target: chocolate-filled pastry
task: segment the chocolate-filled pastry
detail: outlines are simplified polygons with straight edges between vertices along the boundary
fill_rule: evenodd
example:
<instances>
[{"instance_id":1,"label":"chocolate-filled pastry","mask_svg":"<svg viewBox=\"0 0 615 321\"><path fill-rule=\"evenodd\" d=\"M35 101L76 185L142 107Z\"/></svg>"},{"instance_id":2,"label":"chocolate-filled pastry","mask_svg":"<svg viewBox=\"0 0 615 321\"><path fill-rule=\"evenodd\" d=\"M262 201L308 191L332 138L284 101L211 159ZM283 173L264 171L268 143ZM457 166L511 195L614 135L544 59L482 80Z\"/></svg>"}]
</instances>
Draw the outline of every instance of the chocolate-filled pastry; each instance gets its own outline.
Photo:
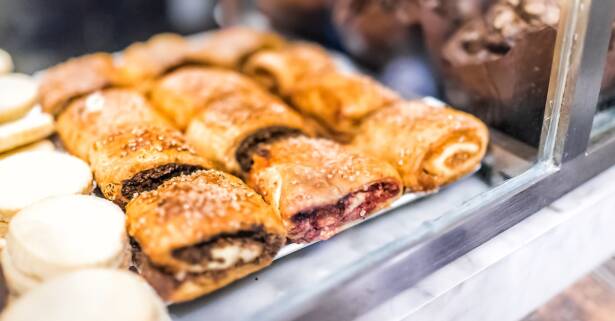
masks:
<instances>
[{"instance_id":1,"label":"chocolate-filled pastry","mask_svg":"<svg viewBox=\"0 0 615 321\"><path fill-rule=\"evenodd\" d=\"M547 92L560 9L557 0L538 0L506 1L502 0L491 6L483 18L479 18L469 21L454 34L443 47L443 66L445 70L445 87L448 100L453 104L478 116L491 125L530 144L538 144Z\"/></svg>"},{"instance_id":2,"label":"chocolate-filled pastry","mask_svg":"<svg viewBox=\"0 0 615 321\"><path fill-rule=\"evenodd\" d=\"M441 69L442 58L442 47L448 38L465 22L473 18L479 17L483 12L488 1L484 0L416 0L415 2L420 3L420 8L416 11L419 15L426 46L432 58L431 60Z\"/></svg>"},{"instance_id":3,"label":"chocolate-filled pastry","mask_svg":"<svg viewBox=\"0 0 615 321\"><path fill-rule=\"evenodd\" d=\"M335 70L334 63L325 50L320 46L308 43L295 43L279 49L267 50L262 51L252 56L246 63L244 67L244 72L266 88L282 96L287 97L301 80L316 77L322 73Z\"/></svg>"},{"instance_id":4,"label":"chocolate-filled pastry","mask_svg":"<svg viewBox=\"0 0 615 321\"><path fill-rule=\"evenodd\" d=\"M269 20L276 30L281 30L292 33L301 35L315 40L317 39L322 40L326 39L328 28L330 25L328 12L330 0L255 0L257 8L269 18Z\"/></svg>"},{"instance_id":5,"label":"chocolate-filled pastry","mask_svg":"<svg viewBox=\"0 0 615 321\"><path fill-rule=\"evenodd\" d=\"M284 40L277 34L245 27L230 27L214 32L209 36L193 45L190 56L191 61L198 63L227 68L239 69L249 56L261 50L278 48L284 46Z\"/></svg>"},{"instance_id":6,"label":"chocolate-filled pastry","mask_svg":"<svg viewBox=\"0 0 615 321\"><path fill-rule=\"evenodd\" d=\"M167 121L152 108L142 95L135 91L124 89L109 89L99 91L73 101L58 118L56 128L66 150L75 155L87 161L89 152L94 143L110 133L120 129L141 126L147 124L162 127L170 127Z\"/></svg>"},{"instance_id":7,"label":"chocolate-filled pastry","mask_svg":"<svg viewBox=\"0 0 615 321\"><path fill-rule=\"evenodd\" d=\"M434 106L423 100L405 101L376 112L365 120L353 141L352 146L368 155L375 155L395 167L400 174L406 189L412 192L434 190L476 170L485 154L488 141L488 129L481 121L469 114L446 107Z\"/></svg>"},{"instance_id":8,"label":"chocolate-filled pastry","mask_svg":"<svg viewBox=\"0 0 615 321\"><path fill-rule=\"evenodd\" d=\"M202 156L218 163L227 171L234 173L248 172L252 164L251 154L256 150L259 144L284 137L301 134L314 135L314 130L301 116L289 107L271 95L266 94L252 94L229 96L211 103L208 108L195 116L188 128L186 135L188 140Z\"/></svg>"},{"instance_id":9,"label":"chocolate-filled pastry","mask_svg":"<svg viewBox=\"0 0 615 321\"><path fill-rule=\"evenodd\" d=\"M408 47L409 30L407 24L397 19L395 2L411 2L401 7L400 12L408 6L415 7L415 1L402 0L394 1L370 0L337 0L331 2L333 19L336 29L346 50L366 62L377 65L387 62L393 55L402 51ZM403 13L403 17L412 20L416 18Z\"/></svg>"},{"instance_id":10,"label":"chocolate-filled pastry","mask_svg":"<svg viewBox=\"0 0 615 321\"><path fill-rule=\"evenodd\" d=\"M89 158L95 179L105 197L122 206L137 195L143 192L155 189L166 180L177 176L189 174L198 170L212 167L211 163L196 154L192 147L186 143L185 139L181 133L174 129L159 127L148 125L129 127L111 133L95 143L89 152Z\"/></svg>"},{"instance_id":11,"label":"chocolate-filled pastry","mask_svg":"<svg viewBox=\"0 0 615 321\"><path fill-rule=\"evenodd\" d=\"M213 101L228 95L240 95L251 92L265 92L262 88L248 78L234 71L212 68L186 67L173 72L163 78L155 85L150 93L150 98L153 105L157 109L169 119L181 130L185 130L193 116L208 106Z\"/></svg>"},{"instance_id":12,"label":"chocolate-filled pastry","mask_svg":"<svg viewBox=\"0 0 615 321\"><path fill-rule=\"evenodd\" d=\"M47 70L42 77L39 89L40 102L44 111L53 115L59 114L66 106L73 99L100 89L110 86L115 83L114 76L115 71L112 56L106 53L95 53L71 59Z\"/></svg>"},{"instance_id":13,"label":"chocolate-filled pastry","mask_svg":"<svg viewBox=\"0 0 615 321\"><path fill-rule=\"evenodd\" d=\"M268 265L285 242L285 230L280 219L258 194L236 177L216 170L204 170L188 175L174 178L162 184L155 190L140 194L126 206L128 232L140 246L143 255L137 255L137 269L167 302L177 302L189 300L213 291Z\"/></svg>"},{"instance_id":14,"label":"chocolate-filled pastry","mask_svg":"<svg viewBox=\"0 0 615 321\"><path fill-rule=\"evenodd\" d=\"M247 177L248 184L263 196L281 216L288 233L288 237L292 242L303 243L330 238L344 225L364 218L387 205L400 196L403 188L399 175L392 166L383 161L353 152L343 146L328 140L298 136L275 141L269 144L261 144L253 155L254 164Z\"/></svg>"},{"instance_id":15,"label":"chocolate-filled pastry","mask_svg":"<svg viewBox=\"0 0 615 321\"><path fill-rule=\"evenodd\" d=\"M348 140L356 131L362 119L377 110L393 103L400 99L396 94L368 77L355 74L345 74L337 72L329 72L316 77L307 79L296 86L291 95L290 100L295 108L307 115L315 118L331 131L336 138L342 141Z\"/></svg>"},{"instance_id":16,"label":"chocolate-filled pastry","mask_svg":"<svg viewBox=\"0 0 615 321\"><path fill-rule=\"evenodd\" d=\"M186 62L187 56L189 52L189 47L184 38L176 34L165 33L153 36L145 42L139 42L131 45L124 50L118 60L118 71L122 78L122 82L128 85L142 86L141 82L157 77L170 70Z\"/></svg>"}]
</instances>

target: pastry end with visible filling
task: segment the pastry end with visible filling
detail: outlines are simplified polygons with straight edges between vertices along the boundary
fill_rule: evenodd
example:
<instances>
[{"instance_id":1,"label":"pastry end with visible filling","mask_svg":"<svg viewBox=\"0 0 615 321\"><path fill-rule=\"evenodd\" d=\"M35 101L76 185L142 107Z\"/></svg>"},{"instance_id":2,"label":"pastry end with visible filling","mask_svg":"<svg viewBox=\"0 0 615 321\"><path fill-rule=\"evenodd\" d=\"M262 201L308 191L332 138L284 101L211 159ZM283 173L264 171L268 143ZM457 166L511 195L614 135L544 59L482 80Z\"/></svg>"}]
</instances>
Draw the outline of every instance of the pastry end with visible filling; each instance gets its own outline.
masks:
<instances>
[{"instance_id":1,"label":"pastry end with visible filling","mask_svg":"<svg viewBox=\"0 0 615 321\"><path fill-rule=\"evenodd\" d=\"M273 141L288 137L300 135L301 131L298 129L280 126L276 126L272 127L268 127L258 131L244 139L236 150L235 156L237 161L240 165L241 170L248 173L252 167L253 163L252 155L257 151L260 144L273 142Z\"/></svg>"},{"instance_id":2,"label":"pastry end with visible filling","mask_svg":"<svg viewBox=\"0 0 615 321\"><path fill-rule=\"evenodd\" d=\"M243 231L233 234L222 234L204 242L180 248L174 250L172 254L176 259L189 263L190 267L187 271L179 273L171 271L153 263L141 252L138 244L133 239L133 247L134 253L133 260L137 270L152 286L165 301L172 302L178 302L187 301L211 292L261 268L269 264L273 259L285 241L282 236L267 233L261 225L249 231Z\"/></svg>"},{"instance_id":3,"label":"pastry end with visible filling","mask_svg":"<svg viewBox=\"0 0 615 321\"><path fill-rule=\"evenodd\" d=\"M121 194L127 199L132 199L134 196L143 192L150 191L155 189L164 182L174 177L190 174L203 169L201 166L184 164L170 163L150 169L139 172L129 179L125 180L122 185Z\"/></svg>"},{"instance_id":4,"label":"pastry end with visible filling","mask_svg":"<svg viewBox=\"0 0 615 321\"><path fill-rule=\"evenodd\" d=\"M398 196L400 192L400 185L393 181L382 181L369 185L361 190L350 193L335 203L304 210L294 215L291 219L293 225L289 231L288 237L292 242L299 243L307 243L319 240L327 239L336 234L338 230L348 223L365 218L376 210L385 206L392 200Z\"/></svg>"}]
</instances>

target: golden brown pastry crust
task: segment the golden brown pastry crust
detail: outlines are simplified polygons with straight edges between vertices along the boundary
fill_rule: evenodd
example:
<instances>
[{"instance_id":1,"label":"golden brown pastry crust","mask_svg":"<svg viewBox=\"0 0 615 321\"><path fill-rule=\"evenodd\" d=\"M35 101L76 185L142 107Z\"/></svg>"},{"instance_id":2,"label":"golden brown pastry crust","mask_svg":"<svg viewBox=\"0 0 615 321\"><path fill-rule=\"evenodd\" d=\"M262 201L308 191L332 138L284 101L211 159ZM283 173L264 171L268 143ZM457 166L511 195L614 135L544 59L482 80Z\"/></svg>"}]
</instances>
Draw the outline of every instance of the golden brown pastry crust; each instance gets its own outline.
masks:
<instances>
[{"instance_id":1,"label":"golden brown pastry crust","mask_svg":"<svg viewBox=\"0 0 615 321\"><path fill-rule=\"evenodd\" d=\"M193 148L187 144L182 134L178 130L145 125L122 129L111 133L95 143L89 154L90 163L93 170L95 179L104 196L122 206L135 196L133 184L139 184L130 180L138 179L143 180L147 186L149 180L154 180L146 189L152 189L163 180L202 168L211 168L212 164L196 154ZM148 175L158 168L164 169L162 173ZM136 176L141 173L147 177ZM157 175L163 175L159 179ZM137 193L141 191L137 188Z\"/></svg>"},{"instance_id":2,"label":"golden brown pastry crust","mask_svg":"<svg viewBox=\"0 0 615 321\"><path fill-rule=\"evenodd\" d=\"M160 76L166 72L181 65L186 62L189 51L189 46L186 40L179 35L170 33L164 33L153 36L145 42L138 42L131 45L124 50L117 63L119 75L123 84L128 85L143 87L143 83Z\"/></svg>"},{"instance_id":3,"label":"golden brown pastry crust","mask_svg":"<svg viewBox=\"0 0 615 321\"><path fill-rule=\"evenodd\" d=\"M95 53L71 59L49 69L43 74L39 90L39 95L41 104L44 111L51 114L56 115L62 112L69 102L73 99L110 86L116 82L115 77L115 72L112 55L105 53Z\"/></svg>"},{"instance_id":4,"label":"golden brown pastry crust","mask_svg":"<svg viewBox=\"0 0 615 321\"><path fill-rule=\"evenodd\" d=\"M245 141L254 135L264 134L268 130L278 132L276 136L301 133L313 136L316 131L304 121L302 117L282 102L266 93L249 94L230 96L211 103L208 108L199 113L191 122L186 133L187 140L196 148L198 153L206 158L222 165L224 170L234 173L241 173L242 169L238 160L238 150ZM269 137L274 140L277 137Z\"/></svg>"},{"instance_id":5,"label":"golden brown pastry crust","mask_svg":"<svg viewBox=\"0 0 615 321\"><path fill-rule=\"evenodd\" d=\"M354 74L345 74L337 72L328 72L316 77L307 79L296 86L290 97L293 106L305 114L314 117L329 129L339 140L346 141L355 133L362 120L371 113L398 101L399 97L393 92L368 77Z\"/></svg>"},{"instance_id":6,"label":"golden brown pastry crust","mask_svg":"<svg viewBox=\"0 0 615 321\"><path fill-rule=\"evenodd\" d=\"M206 108L213 101L228 95L240 95L247 92L259 92L263 91L256 83L238 73L232 71L214 68L185 67L173 72L161 79L153 88L150 94L151 101L155 108L167 117L181 130L185 130L192 118L200 111Z\"/></svg>"},{"instance_id":7,"label":"golden brown pastry crust","mask_svg":"<svg viewBox=\"0 0 615 321\"><path fill-rule=\"evenodd\" d=\"M298 42L279 49L264 50L255 54L248 59L243 69L245 73L258 82L266 88L282 96L288 96L301 80L317 77L322 73L335 70L335 66L333 61L324 48L314 44Z\"/></svg>"},{"instance_id":8,"label":"golden brown pastry crust","mask_svg":"<svg viewBox=\"0 0 615 321\"><path fill-rule=\"evenodd\" d=\"M400 103L375 113L364 122L352 144L357 149L371 155L376 155L396 167L402 178L407 189L411 191L423 191L436 189L476 170L485 154L488 142L488 129L480 120L469 114L449 108L433 106L422 100L414 100Z\"/></svg>"},{"instance_id":9,"label":"golden brown pastry crust","mask_svg":"<svg viewBox=\"0 0 615 321\"><path fill-rule=\"evenodd\" d=\"M239 69L249 56L263 49L269 49L282 47L285 43L284 39L275 33L263 31L245 27L232 27L218 30L194 45L190 55L190 60L197 63L226 68Z\"/></svg>"},{"instance_id":10,"label":"golden brown pastry crust","mask_svg":"<svg viewBox=\"0 0 615 321\"><path fill-rule=\"evenodd\" d=\"M99 91L73 101L58 118L56 128L65 148L71 153L87 161L89 152L95 142L115 131L121 129L144 125L148 124L161 127L170 127L167 121L152 108L142 95L137 92L125 89L109 89Z\"/></svg>"},{"instance_id":11,"label":"golden brown pastry crust","mask_svg":"<svg viewBox=\"0 0 615 321\"><path fill-rule=\"evenodd\" d=\"M208 293L269 264L285 241L285 230L280 219L258 194L236 177L216 170L197 171L191 175L174 178L164 183L154 191L142 193L131 201L126 207L128 232L139 244L143 252L153 264L174 275L189 273L179 278L171 291L162 291L168 301L184 301ZM226 269L223 274L209 275L203 271L194 272L194 266L176 257L176 251L188 247L197 246L221 236L241 235L255 231L264 232L266 236L259 240L267 249L258 260ZM152 282L155 288L157 282Z\"/></svg>"},{"instance_id":12,"label":"golden brown pastry crust","mask_svg":"<svg viewBox=\"0 0 615 321\"><path fill-rule=\"evenodd\" d=\"M312 241L292 234L296 224L296 216L307 213L316 208L338 204L340 200L353 193L367 190L371 186L385 182L392 193L388 198L381 200L367 213L360 213L363 218L389 204L401 194L403 188L399 175L395 169L387 163L374 158L356 153L332 141L298 136L281 140L263 146L253 157L254 164L247 178L248 185L255 189L280 214L289 233L289 239L298 242ZM317 236L324 240L334 234L336 229Z\"/></svg>"}]
</instances>

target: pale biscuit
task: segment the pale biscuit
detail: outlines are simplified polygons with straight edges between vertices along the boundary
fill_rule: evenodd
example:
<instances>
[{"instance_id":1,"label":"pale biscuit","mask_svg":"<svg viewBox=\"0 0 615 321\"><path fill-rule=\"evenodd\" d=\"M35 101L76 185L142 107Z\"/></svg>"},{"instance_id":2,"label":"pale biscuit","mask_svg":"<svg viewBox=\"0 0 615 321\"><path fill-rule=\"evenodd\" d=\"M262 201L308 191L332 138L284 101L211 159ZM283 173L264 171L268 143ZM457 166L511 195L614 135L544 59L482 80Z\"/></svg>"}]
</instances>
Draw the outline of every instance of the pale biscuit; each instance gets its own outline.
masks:
<instances>
[{"instance_id":1,"label":"pale biscuit","mask_svg":"<svg viewBox=\"0 0 615 321\"><path fill-rule=\"evenodd\" d=\"M1 49L0 50L0 75L3 74L9 73L13 71L14 65L12 61L11 56L5 51Z\"/></svg>"},{"instance_id":2,"label":"pale biscuit","mask_svg":"<svg viewBox=\"0 0 615 321\"><path fill-rule=\"evenodd\" d=\"M0 321L25 321L35 320L58 321L152 321L167 321L171 320L162 302L149 285L135 274L125 271L102 269L87 269L66 274L48 281L25 294L10 305L0 317Z\"/></svg>"},{"instance_id":3,"label":"pale biscuit","mask_svg":"<svg viewBox=\"0 0 615 321\"><path fill-rule=\"evenodd\" d=\"M97 267L106 267L115 268L120 266L124 257L124 250L128 245L125 229L125 217L123 211L115 204L107 200L95 196L85 195L62 195L48 198L32 205L18 212L11 221L6 239L6 248L15 268L25 274L40 279L44 279L78 269Z\"/></svg>"},{"instance_id":4,"label":"pale biscuit","mask_svg":"<svg viewBox=\"0 0 615 321\"><path fill-rule=\"evenodd\" d=\"M54 144L50 140L47 139L36 142L20 147L16 148L0 154L0 160L4 159L11 156L21 153L35 151L51 151L55 150Z\"/></svg>"},{"instance_id":5,"label":"pale biscuit","mask_svg":"<svg viewBox=\"0 0 615 321\"><path fill-rule=\"evenodd\" d=\"M3 275L4 275L6 284L12 297L17 297L23 294L41 284L41 280L25 274L18 270L14 265L6 248L2 250L1 256Z\"/></svg>"},{"instance_id":6,"label":"pale biscuit","mask_svg":"<svg viewBox=\"0 0 615 321\"><path fill-rule=\"evenodd\" d=\"M54 124L53 119L50 115L43 113L38 109L34 109L22 118L11 122L0 124L0 153L37 141L46 137L53 133L54 129Z\"/></svg>"},{"instance_id":7,"label":"pale biscuit","mask_svg":"<svg viewBox=\"0 0 615 321\"><path fill-rule=\"evenodd\" d=\"M0 75L0 123L16 120L24 116L36 103L38 95L38 84L32 77L24 74L11 73L9 74Z\"/></svg>"},{"instance_id":8,"label":"pale biscuit","mask_svg":"<svg viewBox=\"0 0 615 321\"><path fill-rule=\"evenodd\" d=\"M0 221L8 222L16 212L36 202L51 196L90 193L92 189L92 174L88 165L81 160L68 154L54 151L34 151L19 154L9 157L0 161Z\"/></svg>"}]
</instances>

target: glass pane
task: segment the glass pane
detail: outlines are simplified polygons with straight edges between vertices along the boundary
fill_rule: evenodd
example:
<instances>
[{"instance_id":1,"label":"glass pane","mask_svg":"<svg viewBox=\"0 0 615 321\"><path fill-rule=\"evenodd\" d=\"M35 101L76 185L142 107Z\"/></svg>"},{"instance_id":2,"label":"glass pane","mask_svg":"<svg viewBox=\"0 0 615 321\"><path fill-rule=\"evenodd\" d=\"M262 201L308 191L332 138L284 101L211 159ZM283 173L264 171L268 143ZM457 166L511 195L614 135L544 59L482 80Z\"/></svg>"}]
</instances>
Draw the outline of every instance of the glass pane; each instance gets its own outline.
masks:
<instances>
[{"instance_id":1,"label":"glass pane","mask_svg":"<svg viewBox=\"0 0 615 321\"><path fill-rule=\"evenodd\" d=\"M615 22L610 29L611 31L611 35L607 51L606 63L602 81L598 104L592 130L592 140L597 141L606 136L612 135L612 130L615 129L615 33L612 32L615 27Z\"/></svg>"}]
</instances>

